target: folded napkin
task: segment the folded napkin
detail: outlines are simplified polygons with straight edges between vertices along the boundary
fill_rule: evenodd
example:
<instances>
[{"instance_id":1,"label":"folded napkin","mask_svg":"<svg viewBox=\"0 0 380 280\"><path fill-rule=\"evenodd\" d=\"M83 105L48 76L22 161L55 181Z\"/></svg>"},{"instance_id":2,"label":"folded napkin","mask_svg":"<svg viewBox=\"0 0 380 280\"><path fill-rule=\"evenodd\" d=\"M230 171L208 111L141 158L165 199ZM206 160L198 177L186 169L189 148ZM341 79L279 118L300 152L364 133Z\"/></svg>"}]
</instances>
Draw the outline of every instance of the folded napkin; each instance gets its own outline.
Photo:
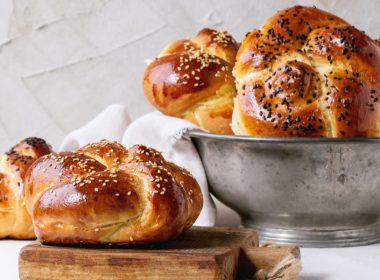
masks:
<instances>
[{"instance_id":1,"label":"folded napkin","mask_svg":"<svg viewBox=\"0 0 380 280\"><path fill-rule=\"evenodd\" d=\"M130 118L126 109L123 105L111 105L104 111L86 125L68 134L65 138L60 148L61 151L75 150L89 143L99 141L105 139L119 142L128 148L136 144L142 144L160 151L166 159L176 164L189 170L198 182L202 190L204 202L202 211L195 224L199 226L214 226L216 218L216 210L215 205L208 191L207 181L204 169L199 156L194 146L189 138L185 135L187 131L197 128L192 124L183 120L166 116L158 112L149 113L131 123Z\"/></svg>"}]
</instances>

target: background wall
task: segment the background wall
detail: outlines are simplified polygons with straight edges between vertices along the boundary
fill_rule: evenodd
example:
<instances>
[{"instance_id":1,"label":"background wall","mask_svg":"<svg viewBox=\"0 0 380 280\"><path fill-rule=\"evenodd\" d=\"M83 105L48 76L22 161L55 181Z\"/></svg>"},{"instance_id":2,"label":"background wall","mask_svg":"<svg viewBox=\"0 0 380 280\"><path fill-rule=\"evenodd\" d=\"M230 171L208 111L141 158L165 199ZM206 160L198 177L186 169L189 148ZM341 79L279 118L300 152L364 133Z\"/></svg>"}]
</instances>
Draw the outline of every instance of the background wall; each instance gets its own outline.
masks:
<instances>
[{"instance_id":1,"label":"background wall","mask_svg":"<svg viewBox=\"0 0 380 280\"><path fill-rule=\"evenodd\" d=\"M11 0L0 1L0 43L7 41L8 37L8 25L9 19L11 15L13 6Z\"/></svg>"},{"instance_id":2,"label":"background wall","mask_svg":"<svg viewBox=\"0 0 380 280\"><path fill-rule=\"evenodd\" d=\"M145 65L144 61L155 56L169 41L192 36L203 27L207 26L230 31L237 40L241 40L245 33L255 27L259 27L263 20L280 8L300 3L307 5L314 5L338 14L373 36L380 36L380 18L376 14L380 9L380 1L369 0L365 1L346 0L296 1L208 0L198 1L152 0L138 1L116 0L94 0L88 1L66 0L12 0L0 0L0 42L5 40L7 32L9 40L0 46L0 151L4 150L21 138L31 135L42 136L57 147L66 133L84 124L111 103L123 103L127 105L132 119L136 118L152 109L141 94L140 77Z\"/></svg>"}]
</instances>

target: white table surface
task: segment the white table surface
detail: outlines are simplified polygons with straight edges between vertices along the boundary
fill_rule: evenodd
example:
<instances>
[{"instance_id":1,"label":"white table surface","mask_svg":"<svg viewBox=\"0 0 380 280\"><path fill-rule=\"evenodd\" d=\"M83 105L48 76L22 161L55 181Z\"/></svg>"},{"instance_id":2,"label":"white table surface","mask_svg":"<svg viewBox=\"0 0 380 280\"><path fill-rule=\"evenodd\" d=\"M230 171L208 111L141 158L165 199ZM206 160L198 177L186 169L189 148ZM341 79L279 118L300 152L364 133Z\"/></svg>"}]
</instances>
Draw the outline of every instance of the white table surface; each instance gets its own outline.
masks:
<instances>
[{"instance_id":1,"label":"white table surface","mask_svg":"<svg viewBox=\"0 0 380 280\"><path fill-rule=\"evenodd\" d=\"M347 248L317 249L305 248L301 249L301 255L303 267L300 279L305 280L376 280L380 279L380 244L361 247ZM20 249L28 243L28 241L12 241L4 240L0 242L0 280L13 280L18 279L18 254Z\"/></svg>"}]
</instances>

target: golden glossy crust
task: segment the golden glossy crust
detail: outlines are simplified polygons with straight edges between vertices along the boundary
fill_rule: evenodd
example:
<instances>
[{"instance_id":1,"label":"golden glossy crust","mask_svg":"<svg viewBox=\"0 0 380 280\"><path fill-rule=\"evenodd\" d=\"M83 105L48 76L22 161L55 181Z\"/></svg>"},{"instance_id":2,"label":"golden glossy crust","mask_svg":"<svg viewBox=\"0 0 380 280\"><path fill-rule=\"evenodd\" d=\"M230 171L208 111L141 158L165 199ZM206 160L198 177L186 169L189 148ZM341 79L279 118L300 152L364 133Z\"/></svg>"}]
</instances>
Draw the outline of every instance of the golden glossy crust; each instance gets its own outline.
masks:
<instances>
[{"instance_id":1,"label":"golden glossy crust","mask_svg":"<svg viewBox=\"0 0 380 280\"><path fill-rule=\"evenodd\" d=\"M27 209L32 214L36 236L45 243L76 244L146 244L165 241L176 237L193 224L201 211L203 202L200 188L196 181L187 171L167 161L156 151L139 144L127 150L117 142L104 141L88 145L75 152L70 152L48 155L35 162L28 172L25 187L23 191Z\"/></svg>"},{"instance_id":2,"label":"golden glossy crust","mask_svg":"<svg viewBox=\"0 0 380 280\"><path fill-rule=\"evenodd\" d=\"M20 194L24 181L25 174L30 165L37 159L42 156L51 152L51 148L44 140L37 138L28 138L15 145L8 153L0 155L0 238L27 239L31 239L35 237L32 225L32 221L30 216L26 210L22 198Z\"/></svg>"},{"instance_id":3,"label":"golden glossy crust","mask_svg":"<svg viewBox=\"0 0 380 280\"><path fill-rule=\"evenodd\" d=\"M230 126L233 106L233 98L235 94L234 80L232 76L232 67L234 63L238 45L234 39L226 32L220 32L210 29L203 29L192 40L179 40L168 45L155 60L146 67L143 76L143 89L146 97L156 108L165 114L185 119L211 132L228 134L232 133Z\"/></svg>"},{"instance_id":4,"label":"golden glossy crust","mask_svg":"<svg viewBox=\"0 0 380 280\"><path fill-rule=\"evenodd\" d=\"M266 21L260 30L252 30L243 41L237 55L237 60L233 71L236 81L238 92L234 108L232 128L236 134L259 136L290 136L337 137L380 136L380 109L378 99L380 91L380 48L376 42L363 33L336 16L315 8L296 6L277 13Z\"/></svg>"}]
</instances>

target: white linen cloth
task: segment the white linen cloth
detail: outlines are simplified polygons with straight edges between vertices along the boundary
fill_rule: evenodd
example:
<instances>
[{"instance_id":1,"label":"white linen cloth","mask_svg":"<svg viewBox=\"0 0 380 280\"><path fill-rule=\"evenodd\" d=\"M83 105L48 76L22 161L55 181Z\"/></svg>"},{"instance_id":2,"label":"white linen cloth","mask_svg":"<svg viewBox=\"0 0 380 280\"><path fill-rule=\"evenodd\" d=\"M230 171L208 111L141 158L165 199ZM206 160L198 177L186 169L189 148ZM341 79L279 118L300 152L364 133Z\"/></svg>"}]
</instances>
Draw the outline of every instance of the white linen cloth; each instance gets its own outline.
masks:
<instances>
[{"instance_id":1,"label":"white linen cloth","mask_svg":"<svg viewBox=\"0 0 380 280\"><path fill-rule=\"evenodd\" d=\"M103 139L118 141L126 147L130 147L136 144L142 144L160 151L166 159L176 164L189 170L198 182L202 190L204 202L202 211L195 224L199 226L214 226L216 219L216 210L215 205L208 191L207 181L204 169L198 154L190 139L184 136L187 131L196 128L193 124L183 120L166 116L158 112L149 113L131 123L127 110L124 106L115 104L110 106L87 124L80 128L68 134L65 138L60 148L60 151L75 150L89 143L99 141Z\"/></svg>"}]
</instances>

